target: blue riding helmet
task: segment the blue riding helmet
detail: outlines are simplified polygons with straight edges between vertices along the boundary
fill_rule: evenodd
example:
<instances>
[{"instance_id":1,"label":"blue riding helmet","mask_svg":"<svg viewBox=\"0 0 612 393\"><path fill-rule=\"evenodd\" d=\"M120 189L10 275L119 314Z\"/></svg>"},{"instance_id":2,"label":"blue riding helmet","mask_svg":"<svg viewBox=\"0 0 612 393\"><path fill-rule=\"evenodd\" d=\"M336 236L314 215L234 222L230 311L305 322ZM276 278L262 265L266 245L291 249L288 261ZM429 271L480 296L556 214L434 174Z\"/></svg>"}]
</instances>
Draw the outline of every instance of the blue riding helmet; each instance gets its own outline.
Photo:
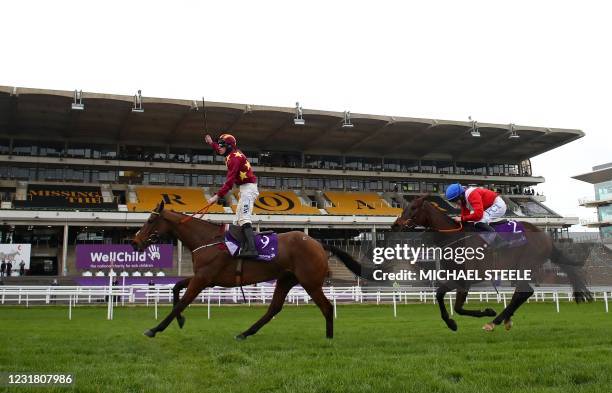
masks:
<instances>
[{"instance_id":1,"label":"blue riding helmet","mask_svg":"<svg viewBox=\"0 0 612 393\"><path fill-rule=\"evenodd\" d=\"M445 195L447 200L452 201L454 201L464 194L465 191L462 185L458 183L454 183L449 186L446 191Z\"/></svg>"}]
</instances>

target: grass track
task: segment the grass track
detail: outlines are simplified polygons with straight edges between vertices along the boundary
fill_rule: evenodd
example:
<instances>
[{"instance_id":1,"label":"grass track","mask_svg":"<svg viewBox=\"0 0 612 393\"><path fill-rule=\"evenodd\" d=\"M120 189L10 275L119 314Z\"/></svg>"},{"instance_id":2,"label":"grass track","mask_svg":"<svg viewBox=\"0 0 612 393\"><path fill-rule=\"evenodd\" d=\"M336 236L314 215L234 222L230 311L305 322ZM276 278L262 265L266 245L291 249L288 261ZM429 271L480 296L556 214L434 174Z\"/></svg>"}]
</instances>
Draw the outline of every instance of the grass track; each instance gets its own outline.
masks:
<instances>
[{"instance_id":1,"label":"grass track","mask_svg":"<svg viewBox=\"0 0 612 393\"><path fill-rule=\"evenodd\" d=\"M175 321L166 331L151 340L141 333L154 325L153 309L142 307L116 308L114 321L105 321L106 309L102 307L79 307L73 311L73 321L68 321L66 307L0 307L0 371L27 372L70 372L76 376L75 388L41 387L10 389L0 387L0 391L166 392L497 392L612 392L612 314L605 313L600 302L588 305L562 304L558 315L553 304L527 304L517 314L513 331L507 332L501 328L490 334L480 329L485 320L458 316L459 331L454 333L448 330L438 316L437 307L431 304L400 305L397 318L393 319L391 306L339 306L335 329L336 337L331 343L324 338L324 319L314 306L288 306L258 334L243 342L234 341L233 336L246 328L264 313L263 307L213 307L211 320L206 320L206 307L192 307L186 312L187 324L181 331ZM169 307L160 307L160 317L169 311Z\"/></svg>"}]
</instances>

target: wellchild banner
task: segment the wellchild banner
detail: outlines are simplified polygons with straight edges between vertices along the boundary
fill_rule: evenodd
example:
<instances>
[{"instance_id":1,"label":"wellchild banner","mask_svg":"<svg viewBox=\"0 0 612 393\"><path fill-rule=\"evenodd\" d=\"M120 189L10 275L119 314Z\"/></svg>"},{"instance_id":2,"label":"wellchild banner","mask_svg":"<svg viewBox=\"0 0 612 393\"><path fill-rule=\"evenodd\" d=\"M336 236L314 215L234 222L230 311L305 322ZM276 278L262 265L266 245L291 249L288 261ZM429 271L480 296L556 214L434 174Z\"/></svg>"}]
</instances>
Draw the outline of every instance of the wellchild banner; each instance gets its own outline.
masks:
<instances>
[{"instance_id":1,"label":"wellchild banner","mask_svg":"<svg viewBox=\"0 0 612 393\"><path fill-rule=\"evenodd\" d=\"M135 251L131 245L105 244L81 244L76 246L76 265L78 269L107 269L111 268L111 263L113 268L133 269L152 268L172 268L173 264L173 244L152 244L142 252Z\"/></svg>"}]
</instances>

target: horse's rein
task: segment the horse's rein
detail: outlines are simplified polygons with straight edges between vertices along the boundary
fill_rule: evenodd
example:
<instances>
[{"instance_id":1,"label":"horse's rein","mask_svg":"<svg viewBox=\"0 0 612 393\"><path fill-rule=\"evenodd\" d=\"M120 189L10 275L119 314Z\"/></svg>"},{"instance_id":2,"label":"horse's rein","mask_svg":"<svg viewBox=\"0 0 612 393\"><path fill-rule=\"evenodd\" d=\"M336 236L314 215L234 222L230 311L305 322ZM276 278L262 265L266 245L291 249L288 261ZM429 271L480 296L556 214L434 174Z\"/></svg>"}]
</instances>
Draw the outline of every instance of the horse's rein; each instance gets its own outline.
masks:
<instances>
[{"instance_id":1,"label":"horse's rein","mask_svg":"<svg viewBox=\"0 0 612 393\"><path fill-rule=\"evenodd\" d=\"M463 230L463 226L462 222L459 222L459 226L458 228L448 229L436 229L437 232L458 232L462 230Z\"/></svg>"},{"instance_id":2,"label":"horse's rein","mask_svg":"<svg viewBox=\"0 0 612 393\"><path fill-rule=\"evenodd\" d=\"M459 232L463 230L463 226L462 222L459 222L459 226L458 228L446 229L437 229L434 231L441 232L447 232L445 233L452 232ZM400 218L398 223L400 225L404 228L408 227L409 223L413 220L409 219L411 218L403 219Z\"/></svg>"},{"instance_id":3,"label":"horse's rein","mask_svg":"<svg viewBox=\"0 0 612 393\"><path fill-rule=\"evenodd\" d=\"M196 215L203 215L207 213L210 208L213 204L211 203L207 203L204 207L194 213L183 218L179 221L179 225L187 222L195 218Z\"/></svg>"}]
</instances>

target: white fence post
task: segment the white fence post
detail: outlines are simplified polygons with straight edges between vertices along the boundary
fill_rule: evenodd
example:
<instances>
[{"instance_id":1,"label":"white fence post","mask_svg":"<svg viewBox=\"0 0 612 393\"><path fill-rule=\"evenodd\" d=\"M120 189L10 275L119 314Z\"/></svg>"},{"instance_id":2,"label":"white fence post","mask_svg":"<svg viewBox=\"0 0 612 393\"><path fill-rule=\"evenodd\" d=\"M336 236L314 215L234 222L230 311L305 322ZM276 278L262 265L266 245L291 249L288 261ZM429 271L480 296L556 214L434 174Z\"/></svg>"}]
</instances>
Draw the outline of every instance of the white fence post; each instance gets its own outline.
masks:
<instances>
[{"instance_id":1,"label":"white fence post","mask_svg":"<svg viewBox=\"0 0 612 393\"><path fill-rule=\"evenodd\" d=\"M396 298L396 294L394 290L393 295L393 310L394 318L398 317L397 316L397 309Z\"/></svg>"}]
</instances>

